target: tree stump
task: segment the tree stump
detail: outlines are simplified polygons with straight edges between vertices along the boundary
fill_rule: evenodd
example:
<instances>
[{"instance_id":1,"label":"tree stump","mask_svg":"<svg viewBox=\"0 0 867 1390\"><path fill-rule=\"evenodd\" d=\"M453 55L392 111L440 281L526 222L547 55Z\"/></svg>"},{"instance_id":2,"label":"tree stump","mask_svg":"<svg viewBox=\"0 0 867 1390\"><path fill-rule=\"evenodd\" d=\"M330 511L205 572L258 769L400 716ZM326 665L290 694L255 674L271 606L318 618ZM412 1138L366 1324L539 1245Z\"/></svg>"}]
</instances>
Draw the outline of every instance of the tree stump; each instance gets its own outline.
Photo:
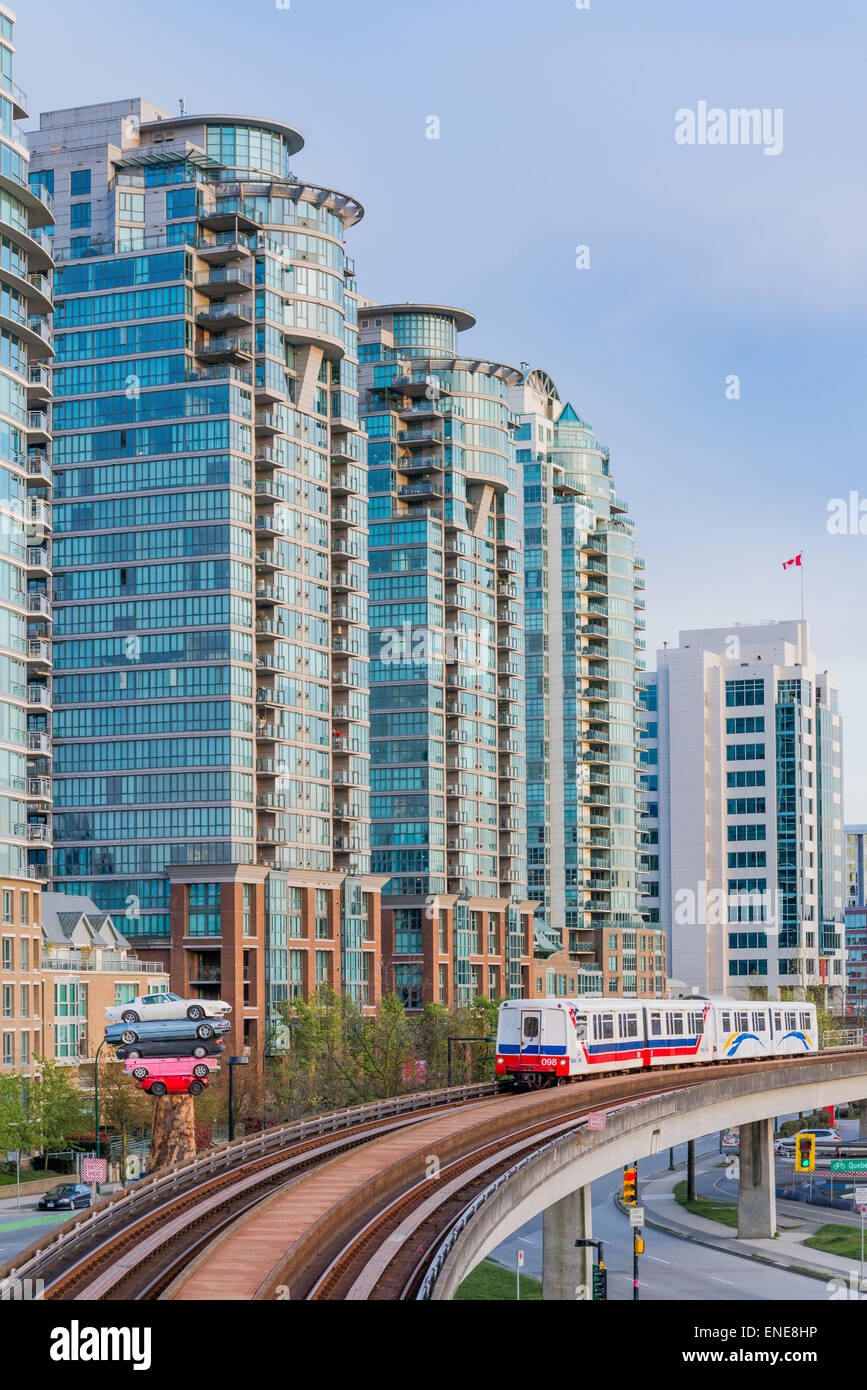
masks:
<instances>
[{"instance_id":1,"label":"tree stump","mask_svg":"<svg viewBox=\"0 0 867 1390\"><path fill-rule=\"evenodd\" d=\"M194 1101L193 1097L185 1094L166 1094L156 1098L154 1104L151 1145L148 1163L148 1173L196 1157Z\"/></svg>"}]
</instances>

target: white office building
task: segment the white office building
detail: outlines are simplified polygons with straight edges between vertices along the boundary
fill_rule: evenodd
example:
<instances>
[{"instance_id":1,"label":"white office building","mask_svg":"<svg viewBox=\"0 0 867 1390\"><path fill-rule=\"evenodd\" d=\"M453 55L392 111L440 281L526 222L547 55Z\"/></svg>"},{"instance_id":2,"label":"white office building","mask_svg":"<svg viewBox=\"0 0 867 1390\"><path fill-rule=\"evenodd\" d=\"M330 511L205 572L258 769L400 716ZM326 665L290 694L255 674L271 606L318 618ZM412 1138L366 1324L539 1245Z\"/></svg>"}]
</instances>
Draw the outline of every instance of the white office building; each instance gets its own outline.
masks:
<instances>
[{"instance_id":1,"label":"white office building","mask_svg":"<svg viewBox=\"0 0 867 1390\"><path fill-rule=\"evenodd\" d=\"M668 938L668 977L693 992L748 997L766 989L768 998L800 996L809 989L832 1008L843 1007L845 881L841 728L836 682L824 671L817 670L806 621L792 621L680 632L678 646L657 652L657 670L647 681L643 797L659 855L647 860L646 905L655 907Z\"/></svg>"}]
</instances>

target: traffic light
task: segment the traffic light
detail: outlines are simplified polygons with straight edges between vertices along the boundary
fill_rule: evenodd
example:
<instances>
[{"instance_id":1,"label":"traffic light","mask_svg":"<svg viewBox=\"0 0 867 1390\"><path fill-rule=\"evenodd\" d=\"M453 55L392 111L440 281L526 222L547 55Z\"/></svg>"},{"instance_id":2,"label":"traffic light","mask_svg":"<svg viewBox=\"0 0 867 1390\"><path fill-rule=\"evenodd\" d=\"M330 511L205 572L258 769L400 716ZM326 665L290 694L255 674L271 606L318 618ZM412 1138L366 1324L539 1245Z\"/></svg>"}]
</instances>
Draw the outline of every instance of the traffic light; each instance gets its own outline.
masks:
<instances>
[{"instance_id":1,"label":"traffic light","mask_svg":"<svg viewBox=\"0 0 867 1390\"><path fill-rule=\"evenodd\" d=\"M637 1205L637 1165L626 1165L623 1170L623 1187L622 1198L624 1205L633 1206Z\"/></svg>"},{"instance_id":2,"label":"traffic light","mask_svg":"<svg viewBox=\"0 0 867 1390\"><path fill-rule=\"evenodd\" d=\"M607 1267L601 1262L593 1266L592 1277L592 1291L593 1301L607 1301Z\"/></svg>"},{"instance_id":3,"label":"traffic light","mask_svg":"<svg viewBox=\"0 0 867 1390\"><path fill-rule=\"evenodd\" d=\"M796 1171L803 1172L813 1172L815 1168L815 1158L816 1140L814 1134L799 1133L795 1137L795 1163Z\"/></svg>"}]
</instances>

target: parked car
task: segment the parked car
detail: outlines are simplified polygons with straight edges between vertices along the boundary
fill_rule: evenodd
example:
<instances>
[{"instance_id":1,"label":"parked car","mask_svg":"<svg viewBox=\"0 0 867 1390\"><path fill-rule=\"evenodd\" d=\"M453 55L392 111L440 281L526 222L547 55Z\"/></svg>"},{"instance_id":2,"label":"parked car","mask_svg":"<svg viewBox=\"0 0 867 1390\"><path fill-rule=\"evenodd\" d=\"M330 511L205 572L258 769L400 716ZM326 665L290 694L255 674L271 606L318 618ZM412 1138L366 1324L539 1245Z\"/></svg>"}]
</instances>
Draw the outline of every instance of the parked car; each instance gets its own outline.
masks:
<instances>
[{"instance_id":1,"label":"parked car","mask_svg":"<svg viewBox=\"0 0 867 1390\"><path fill-rule=\"evenodd\" d=\"M153 1096L161 1096L167 1094L190 1094L194 1096L202 1093L209 1083L209 1079L191 1077L188 1072L186 1075L161 1077L147 1077L137 1081L139 1087Z\"/></svg>"},{"instance_id":2,"label":"parked car","mask_svg":"<svg viewBox=\"0 0 867 1390\"><path fill-rule=\"evenodd\" d=\"M216 1019L205 1022L197 1022L185 1019L177 1019L131 1024L113 1024L106 1027L104 1036L108 1042L130 1044L155 1040L199 1039L208 1040L229 1030L230 1026L228 1021Z\"/></svg>"},{"instance_id":3,"label":"parked car","mask_svg":"<svg viewBox=\"0 0 867 1390\"><path fill-rule=\"evenodd\" d=\"M231 1005L221 1000L185 999L166 990L137 996L125 1004L110 1007L105 1010L105 1020L110 1023L120 1021L130 1023L183 1019L198 1020L208 1017L219 1018L231 1012Z\"/></svg>"},{"instance_id":4,"label":"parked car","mask_svg":"<svg viewBox=\"0 0 867 1390\"><path fill-rule=\"evenodd\" d=\"M221 1039L203 1040L195 1036L189 1039L180 1039L173 1036L142 1041L130 1045L122 1044L117 1046L115 1052L117 1059L124 1061L130 1059L164 1057L182 1058L187 1057L203 1058L210 1056L219 1056L225 1050L225 1044Z\"/></svg>"},{"instance_id":5,"label":"parked car","mask_svg":"<svg viewBox=\"0 0 867 1390\"><path fill-rule=\"evenodd\" d=\"M38 1203L37 1209L41 1211L52 1210L69 1210L90 1207L92 1203L91 1189L86 1185L75 1182L58 1184L43 1194Z\"/></svg>"},{"instance_id":6,"label":"parked car","mask_svg":"<svg viewBox=\"0 0 867 1390\"><path fill-rule=\"evenodd\" d=\"M210 1076L211 1071L219 1069L219 1062L211 1058L197 1062L187 1057L159 1057L147 1060L134 1059L125 1061L125 1070L139 1080L149 1077L188 1076L192 1075L198 1078Z\"/></svg>"},{"instance_id":7,"label":"parked car","mask_svg":"<svg viewBox=\"0 0 867 1390\"><path fill-rule=\"evenodd\" d=\"M835 1149L840 1142L839 1132L835 1129L799 1130L796 1135L787 1136L774 1141L774 1148L776 1153L782 1155L794 1155L797 1136L814 1135L817 1151L823 1149Z\"/></svg>"}]
</instances>

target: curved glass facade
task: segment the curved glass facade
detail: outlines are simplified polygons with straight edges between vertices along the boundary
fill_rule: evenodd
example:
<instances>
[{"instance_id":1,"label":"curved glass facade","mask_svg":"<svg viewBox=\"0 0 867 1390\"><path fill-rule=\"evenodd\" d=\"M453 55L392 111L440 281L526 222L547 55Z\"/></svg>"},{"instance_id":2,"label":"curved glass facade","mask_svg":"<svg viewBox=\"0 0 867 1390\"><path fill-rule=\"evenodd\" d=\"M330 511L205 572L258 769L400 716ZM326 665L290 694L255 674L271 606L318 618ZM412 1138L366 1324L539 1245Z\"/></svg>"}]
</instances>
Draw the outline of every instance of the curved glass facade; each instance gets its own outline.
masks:
<instances>
[{"instance_id":1,"label":"curved glass facade","mask_svg":"<svg viewBox=\"0 0 867 1390\"><path fill-rule=\"evenodd\" d=\"M44 181L30 177L24 138L14 122L26 116L24 96L13 80L12 17L0 10L0 877L43 877L47 874L50 836L50 607L50 514L51 270L52 197Z\"/></svg>"}]
</instances>

